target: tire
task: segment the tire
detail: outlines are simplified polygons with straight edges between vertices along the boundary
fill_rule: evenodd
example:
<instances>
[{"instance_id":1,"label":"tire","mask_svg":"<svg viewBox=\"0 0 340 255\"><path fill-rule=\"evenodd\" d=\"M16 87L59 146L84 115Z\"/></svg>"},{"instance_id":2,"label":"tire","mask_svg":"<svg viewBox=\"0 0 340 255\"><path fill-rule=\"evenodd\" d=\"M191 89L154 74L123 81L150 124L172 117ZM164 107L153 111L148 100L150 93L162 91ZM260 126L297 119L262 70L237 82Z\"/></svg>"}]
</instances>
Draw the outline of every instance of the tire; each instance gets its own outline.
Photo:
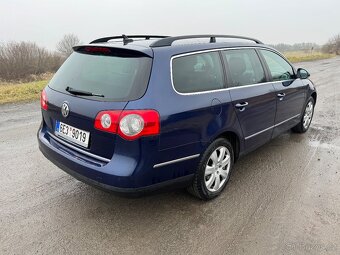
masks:
<instances>
[{"instance_id":1,"label":"tire","mask_svg":"<svg viewBox=\"0 0 340 255\"><path fill-rule=\"evenodd\" d=\"M233 167L234 161L234 153L233 148L230 142L226 139L222 138L218 138L213 142L211 143L202 156L197 170L194 177L192 184L188 189L189 192L200 199L205 200L209 200L214 198L218 196L223 190L227 184L229 180L231 171Z\"/></svg>"},{"instance_id":2,"label":"tire","mask_svg":"<svg viewBox=\"0 0 340 255\"><path fill-rule=\"evenodd\" d=\"M315 102L314 98L310 97L305 106L303 114L300 121L296 126L292 128L292 131L298 133L304 133L308 130L312 120L314 114L314 110Z\"/></svg>"}]
</instances>

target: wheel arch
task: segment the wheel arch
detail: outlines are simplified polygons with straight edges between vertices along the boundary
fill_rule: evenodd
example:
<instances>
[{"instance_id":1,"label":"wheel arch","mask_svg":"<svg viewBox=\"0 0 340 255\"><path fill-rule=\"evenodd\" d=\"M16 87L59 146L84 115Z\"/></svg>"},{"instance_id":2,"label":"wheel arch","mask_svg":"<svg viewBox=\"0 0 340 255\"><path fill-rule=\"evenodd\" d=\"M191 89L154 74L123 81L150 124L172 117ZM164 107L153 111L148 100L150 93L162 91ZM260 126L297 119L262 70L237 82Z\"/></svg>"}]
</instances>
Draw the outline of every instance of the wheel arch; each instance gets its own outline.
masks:
<instances>
[{"instance_id":1,"label":"wheel arch","mask_svg":"<svg viewBox=\"0 0 340 255\"><path fill-rule=\"evenodd\" d=\"M311 96L314 100L314 106L316 104L317 98L317 93L314 91L311 95Z\"/></svg>"},{"instance_id":2,"label":"wheel arch","mask_svg":"<svg viewBox=\"0 0 340 255\"><path fill-rule=\"evenodd\" d=\"M228 141L232 144L234 152L234 159L235 163L238 159L240 154L240 139L238 135L235 132L231 131L225 131L217 136L214 140L219 138L223 138L228 139Z\"/></svg>"}]
</instances>

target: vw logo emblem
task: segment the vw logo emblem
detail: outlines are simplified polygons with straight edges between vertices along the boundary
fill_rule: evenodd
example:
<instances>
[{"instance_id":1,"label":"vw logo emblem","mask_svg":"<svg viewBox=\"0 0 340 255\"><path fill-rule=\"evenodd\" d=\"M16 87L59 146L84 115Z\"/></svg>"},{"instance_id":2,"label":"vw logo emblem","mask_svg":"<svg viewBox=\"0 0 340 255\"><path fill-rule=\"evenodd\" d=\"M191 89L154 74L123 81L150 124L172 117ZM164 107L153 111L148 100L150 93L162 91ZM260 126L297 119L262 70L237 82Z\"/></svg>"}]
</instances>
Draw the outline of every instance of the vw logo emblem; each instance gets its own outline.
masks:
<instances>
[{"instance_id":1,"label":"vw logo emblem","mask_svg":"<svg viewBox=\"0 0 340 255\"><path fill-rule=\"evenodd\" d=\"M69 112L69 107L67 102L64 102L62 105L61 110L62 116L66 118L67 116L68 118Z\"/></svg>"}]
</instances>

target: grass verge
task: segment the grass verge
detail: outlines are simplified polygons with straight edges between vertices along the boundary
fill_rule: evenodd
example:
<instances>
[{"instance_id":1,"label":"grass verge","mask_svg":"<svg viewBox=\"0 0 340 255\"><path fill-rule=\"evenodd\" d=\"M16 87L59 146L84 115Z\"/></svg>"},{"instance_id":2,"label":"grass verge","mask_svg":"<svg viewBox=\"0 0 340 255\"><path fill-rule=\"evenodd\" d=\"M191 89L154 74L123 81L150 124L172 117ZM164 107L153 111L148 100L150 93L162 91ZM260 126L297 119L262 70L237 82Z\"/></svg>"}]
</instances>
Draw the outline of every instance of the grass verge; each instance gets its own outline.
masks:
<instances>
[{"instance_id":1,"label":"grass verge","mask_svg":"<svg viewBox=\"0 0 340 255\"><path fill-rule=\"evenodd\" d=\"M40 94L42 90L47 84L50 80L40 80L42 81L37 81L26 83L21 83L17 84L11 83L6 83L0 84L0 104L19 102L30 101L38 100L40 98Z\"/></svg>"},{"instance_id":2,"label":"grass verge","mask_svg":"<svg viewBox=\"0 0 340 255\"><path fill-rule=\"evenodd\" d=\"M308 53L301 51L294 51L290 52L285 52L284 54L287 58L290 61L294 63L299 62L309 61L313 61L318 60L331 58L336 56L333 54L328 54L320 52L316 52Z\"/></svg>"}]
</instances>

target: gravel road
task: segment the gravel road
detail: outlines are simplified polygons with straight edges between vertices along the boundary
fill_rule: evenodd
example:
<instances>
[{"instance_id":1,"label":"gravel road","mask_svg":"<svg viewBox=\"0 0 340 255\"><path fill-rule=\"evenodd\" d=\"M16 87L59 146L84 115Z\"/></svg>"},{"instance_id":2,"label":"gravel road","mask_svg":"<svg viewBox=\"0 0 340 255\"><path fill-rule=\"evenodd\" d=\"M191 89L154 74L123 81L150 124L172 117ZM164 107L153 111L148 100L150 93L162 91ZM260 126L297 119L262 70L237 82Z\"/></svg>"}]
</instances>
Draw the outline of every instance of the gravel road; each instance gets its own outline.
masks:
<instances>
[{"instance_id":1,"label":"gravel road","mask_svg":"<svg viewBox=\"0 0 340 255\"><path fill-rule=\"evenodd\" d=\"M297 64L310 71L318 91L318 99L315 115L310 130L304 135L295 134L288 132L243 158L236 164L229 185L220 197L210 202L201 202L182 191L178 191L134 199L118 197L93 188L72 178L45 159L38 149L36 135L40 120L39 102L0 106L0 254L176 254L340 254L340 58Z\"/></svg>"}]
</instances>

